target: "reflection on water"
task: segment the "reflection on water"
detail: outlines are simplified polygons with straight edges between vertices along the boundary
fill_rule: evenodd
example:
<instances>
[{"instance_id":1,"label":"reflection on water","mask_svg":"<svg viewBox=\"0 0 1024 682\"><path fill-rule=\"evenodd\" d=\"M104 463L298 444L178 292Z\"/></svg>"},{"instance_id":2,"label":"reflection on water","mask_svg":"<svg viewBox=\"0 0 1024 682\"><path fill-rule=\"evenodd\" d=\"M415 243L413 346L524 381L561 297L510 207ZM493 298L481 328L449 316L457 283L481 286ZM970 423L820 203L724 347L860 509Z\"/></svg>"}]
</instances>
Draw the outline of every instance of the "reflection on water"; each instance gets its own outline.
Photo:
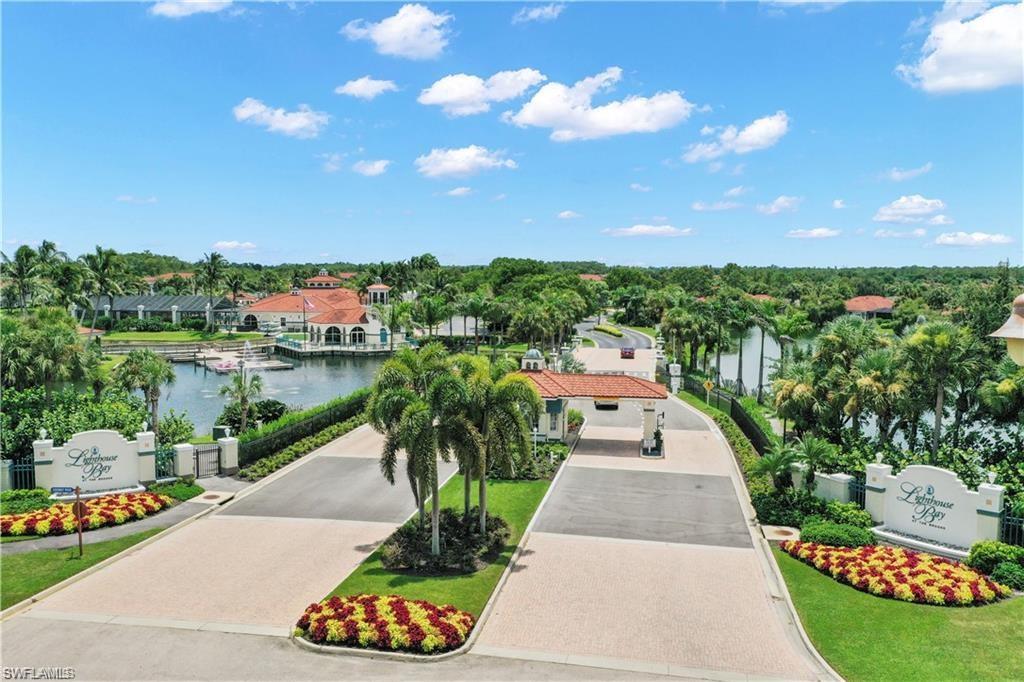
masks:
<instances>
[{"instance_id":1,"label":"reflection on water","mask_svg":"<svg viewBox=\"0 0 1024 682\"><path fill-rule=\"evenodd\" d=\"M326 357L301 360L285 357L271 356L296 366L293 370L259 372L263 382L263 397L279 400L292 407L308 408L372 383L375 372L382 362L383 358ZM231 375L222 375L185 363L174 364L176 379L174 384L164 389L161 401L161 414L172 408L178 413L185 411L195 424L197 435L208 434L228 400L219 394L219 388L229 382Z\"/></svg>"}]
</instances>

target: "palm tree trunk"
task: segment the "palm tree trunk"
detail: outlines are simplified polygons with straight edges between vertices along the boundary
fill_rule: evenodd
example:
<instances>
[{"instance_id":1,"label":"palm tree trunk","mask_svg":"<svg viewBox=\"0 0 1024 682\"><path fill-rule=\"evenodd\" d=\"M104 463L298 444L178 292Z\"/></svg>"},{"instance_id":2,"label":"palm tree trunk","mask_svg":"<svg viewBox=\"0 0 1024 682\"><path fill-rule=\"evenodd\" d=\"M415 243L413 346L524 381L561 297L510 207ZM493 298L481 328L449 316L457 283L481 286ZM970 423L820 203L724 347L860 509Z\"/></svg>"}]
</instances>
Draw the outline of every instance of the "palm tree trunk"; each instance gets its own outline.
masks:
<instances>
[{"instance_id":1,"label":"palm tree trunk","mask_svg":"<svg viewBox=\"0 0 1024 682\"><path fill-rule=\"evenodd\" d=\"M239 400L240 410L240 433L245 432L247 423L247 412L248 402L244 397Z\"/></svg>"},{"instance_id":2,"label":"palm tree trunk","mask_svg":"<svg viewBox=\"0 0 1024 682\"><path fill-rule=\"evenodd\" d=\"M716 386L720 386L721 372L721 346L722 344L721 327L720 323L717 328L716 341L716 349L715 353L716 361L716 373L715 382Z\"/></svg>"},{"instance_id":3,"label":"palm tree trunk","mask_svg":"<svg viewBox=\"0 0 1024 682\"><path fill-rule=\"evenodd\" d=\"M764 359L765 335L765 330L761 328L760 353L758 377L757 398L758 403L761 403L763 394L763 381Z\"/></svg>"},{"instance_id":4,"label":"palm tree trunk","mask_svg":"<svg viewBox=\"0 0 1024 682\"><path fill-rule=\"evenodd\" d=\"M159 394L151 394L149 398L151 416L150 425L150 430L155 434L159 434L158 415L158 410Z\"/></svg>"},{"instance_id":5,"label":"palm tree trunk","mask_svg":"<svg viewBox=\"0 0 1024 682\"><path fill-rule=\"evenodd\" d=\"M479 500L479 510L480 532L486 535L487 509L487 489L486 485L487 481L486 471L481 473L478 486Z\"/></svg>"},{"instance_id":6,"label":"palm tree trunk","mask_svg":"<svg viewBox=\"0 0 1024 682\"><path fill-rule=\"evenodd\" d=\"M435 468L432 475L431 484L432 507L431 510L431 554L435 556L440 555L439 511L440 513L438 485L438 476Z\"/></svg>"},{"instance_id":7,"label":"palm tree trunk","mask_svg":"<svg viewBox=\"0 0 1024 682\"><path fill-rule=\"evenodd\" d=\"M743 371L743 351L744 339L741 331L741 335L739 339L739 344L737 374L737 392L740 396L744 395L743 377L742 379Z\"/></svg>"},{"instance_id":8,"label":"palm tree trunk","mask_svg":"<svg viewBox=\"0 0 1024 682\"><path fill-rule=\"evenodd\" d=\"M943 406L944 400L944 388L941 379L938 385L936 399L933 436L932 451L933 457L937 452L941 436Z\"/></svg>"},{"instance_id":9,"label":"palm tree trunk","mask_svg":"<svg viewBox=\"0 0 1024 682\"><path fill-rule=\"evenodd\" d=\"M468 464L463 472L464 482L464 523L468 529L469 524L469 519L471 507L471 489L472 475Z\"/></svg>"},{"instance_id":10,"label":"palm tree trunk","mask_svg":"<svg viewBox=\"0 0 1024 682\"><path fill-rule=\"evenodd\" d=\"M476 316L474 316L474 346L475 354L479 354L479 337L478 326L479 318Z\"/></svg>"},{"instance_id":11,"label":"palm tree trunk","mask_svg":"<svg viewBox=\"0 0 1024 682\"><path fill-rule=\"evenodd\" d=\"M419 523L421 528L425 526L425 496L422 491L423 485L422 480L417 480L417 486L418 490L417 499Z\"/></svg>"}]
</instances>

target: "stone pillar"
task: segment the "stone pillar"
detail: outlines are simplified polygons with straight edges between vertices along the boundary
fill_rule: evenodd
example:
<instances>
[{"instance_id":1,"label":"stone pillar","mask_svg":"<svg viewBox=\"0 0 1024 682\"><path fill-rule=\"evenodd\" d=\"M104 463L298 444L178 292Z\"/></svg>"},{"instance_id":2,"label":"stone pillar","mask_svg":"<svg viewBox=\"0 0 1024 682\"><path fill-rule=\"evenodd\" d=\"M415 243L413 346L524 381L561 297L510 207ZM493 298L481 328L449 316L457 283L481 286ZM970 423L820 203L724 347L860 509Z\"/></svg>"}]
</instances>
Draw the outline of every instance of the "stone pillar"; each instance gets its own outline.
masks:
<instances>
[{"instance_id":1,"label":"stone pillar","mask_svg":"<svg viewBox=\"0 0 1024 682\"><path fill-rule=\"evenodd\" d=\"M195 471L194 446L191 444L174 444L174 476L183 477L194 475Z\"/></svg>"},{"instance_id":2,"label":"stone pillar","mask_svg":"<svg viewBox=\"0 0 1024 682\"><path fill-rule=\"evenodd\" d=\"M138 319L142 320L145 317L144 312L145 306L141 304L140 304L138 305L137 306L137 313Z\"/></svg>"},{"instance_id":3,"label":"stone pillar","mask_svg":"<svg viewBox=\"0 0 1024 682\"><path fill-rule=\"evenodd\" d=\"M799 490L805 488L805 478L807 471L807 466L804 464L799 462L795 462L790 465L791 476L794 489Z\"/></svg>"},{"instance_id":4,"label":"stone pillar","mask_svg":"<svg viewBox=\"0 0 1024 682\"><path fill-rule=\"evenodd\" d=\"M643 418L643 443L646 448L652 448L654 445L654 432L656 428L656 423L655 406L654 401L646 400L642 402Z\"/></svg>"},{"instance_id":5,"label":"stone pillar","mask_svg":"<svg viewBox=\"0 0 1024 682\"><path fill-rule=\"evenodd\" d=\"M213 312L212 307L208 301L205 307L206 322L208 326L212 326L213 320Z\"/></svg>"},{"instance_id":6,"label":"stone pillar","mask_svg":"<svg viewBox=\"0 0 1024 682\"><path fill-rule=\"evenodd\" d=\"M110 318L111 316L111 305L105 303L103 307L104 311L104 316Z\"/></svg>"},{"instance_id":7,"label":"stone pillar","mask_svg":"<svg viewBox=\"0 0 1024 682\"><path fill-rule=\"evenodd\" d=\"M33 441L34 466L36 487L45 489L49 491L52 486L53 475L52 471L53 459L53 439L42 439Z\"/></svg>"},{"instance_id":8,"label":"stone pillar","mask_svg":"<svg viewBox=\"0 0 1024 682\"><path fill-rule=\"evenodd\" d=\"M171 305L171 318L172 324L179 324L179 307L176 305Z\"/></svg>"},{"instance_id":9,"label":"stone pillar","mask_svg":"<svg viewBox=\"0 0 1024 682\"><path fill-rule=\"evenodd\" d=\"M834 496L832 499L842 503L846 503L850 502L850 483L853 479L853 476L843 473L829 475L828 477L833 483Z\"/></svg>"},{"instance_id":10,"label":"stone pillar","mask_svg":"<svg viewBox=\"0 0 1024 682\"><path fill-rule=\"evenodd\" d=\"M885 506L885 494L888 483L888 478L892 473L892 465L874 463L866 465L865 508L876 522L880 523L884 522Z\"/></svg>"},{"instance_id":11,"label":"stone pillar","mask_svg":"<svg viewBox=\"0 0 1024 682\"><path fill-rule=\"evenodd\" d=\"M217 442L220 447L220 467L222 475L233 475L239 470L238 459L238 450L239 442L237 438L229 437L217 439Z\"/></svg>"},{"instance_id":12,"label":"stone pillar","mask_svg":"<svg viewBox=\"0 0 1024 682\"><path fill-rule=\"evenodd\" d=\"M147 430L136 434L136 444L138 456L138 462L139 472L138 479L140 483L147 485L154 482L156 478L155 447L155 434L151 431Z\"/></svg>"},{"instance_id":13,"label":"stone pillar","mask_svg":"<svg viewBox=\"0 0 1024 682\"><path fill-rule=\"evenodd\" d=\"M979 485L977 490L978 494L977 523L977 540L999 540L1001 535L1002 514L1005 488L992 482L996 476L989 474L990 482Z\"/></svg>"},{"instance_id":14,"label":"stone pillar","mask_svg":"<svg viewBox=\"0 0 1024 682\"><path fill-rule=\"evenodd\" d=\"M13 485L10 468L13 464L13 460L0 460L0 490L6 491L12 489Z\"/></svg>"}]
</instances>

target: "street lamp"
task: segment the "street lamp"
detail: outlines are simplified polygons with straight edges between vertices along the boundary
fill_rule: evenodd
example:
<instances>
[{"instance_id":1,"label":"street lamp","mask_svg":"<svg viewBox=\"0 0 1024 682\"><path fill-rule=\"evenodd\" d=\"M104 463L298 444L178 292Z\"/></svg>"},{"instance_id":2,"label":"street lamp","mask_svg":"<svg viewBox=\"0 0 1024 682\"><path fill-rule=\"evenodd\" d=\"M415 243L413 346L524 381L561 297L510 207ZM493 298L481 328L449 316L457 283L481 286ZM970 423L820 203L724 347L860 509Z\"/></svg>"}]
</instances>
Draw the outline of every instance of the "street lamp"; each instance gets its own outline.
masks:
<instances>
[{"instance_id":1,"label":"street lamp","mask_svg":"<svg viewBox=\"0 0 1024 682\"><path fill-rule=\"evenodd\" d=\"M1013 302L1013 310L1004 324L997 330L988 336L997 338L1004 338L1006 342L1008 355L1016 364L1024 366L1024 294L1020 294Z\"/></svg>"}]
</instances>

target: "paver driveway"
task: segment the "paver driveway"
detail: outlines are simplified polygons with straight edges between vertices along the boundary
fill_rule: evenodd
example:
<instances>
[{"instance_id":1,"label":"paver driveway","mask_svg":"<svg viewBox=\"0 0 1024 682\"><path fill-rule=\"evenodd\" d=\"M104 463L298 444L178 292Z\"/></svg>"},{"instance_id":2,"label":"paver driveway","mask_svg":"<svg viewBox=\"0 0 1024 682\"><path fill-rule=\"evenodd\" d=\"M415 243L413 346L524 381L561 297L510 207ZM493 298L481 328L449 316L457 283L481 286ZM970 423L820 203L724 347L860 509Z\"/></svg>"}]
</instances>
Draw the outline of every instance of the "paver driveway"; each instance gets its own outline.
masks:
<instances>
[{"instance_id":1,"label":"paver driveway","mask_svg":"<svg viewBox=\"0 0 1024 682\"><path fill-rule=\"evenodd\" d=\"M331 590L415 510L411 494L403 479L392 486L382 478L376 458L382 439L367 427L362 428L331 444L275 480L154 543L134 551L112 565L41 601L26 613L27 617L157 625L183 628L284 635L306 606ZM441 465L442 481L454 472L455 464Z\"/></svg>"},{"instance_id":2,"label":"paver driveway","mask_svg":"<svg viewBox=\"0 0 1024 682\"><path fill-rule=\"evenodd\" d=\"M745 676L810 679L820 675L784 611L773 601L738 493L729 449L698 415L678 415L676 424L699 422L700 429L666 429L667 458L654 460L638 458L639 413L623 406L617 414L591 410L583 437L539 513L520 556L483 626L472 653L711 679L732 679ZM637 425L620 425L627 414L636 414ZM671 411L690 409L672 398Z\"/></svg>"}]
</instances>

